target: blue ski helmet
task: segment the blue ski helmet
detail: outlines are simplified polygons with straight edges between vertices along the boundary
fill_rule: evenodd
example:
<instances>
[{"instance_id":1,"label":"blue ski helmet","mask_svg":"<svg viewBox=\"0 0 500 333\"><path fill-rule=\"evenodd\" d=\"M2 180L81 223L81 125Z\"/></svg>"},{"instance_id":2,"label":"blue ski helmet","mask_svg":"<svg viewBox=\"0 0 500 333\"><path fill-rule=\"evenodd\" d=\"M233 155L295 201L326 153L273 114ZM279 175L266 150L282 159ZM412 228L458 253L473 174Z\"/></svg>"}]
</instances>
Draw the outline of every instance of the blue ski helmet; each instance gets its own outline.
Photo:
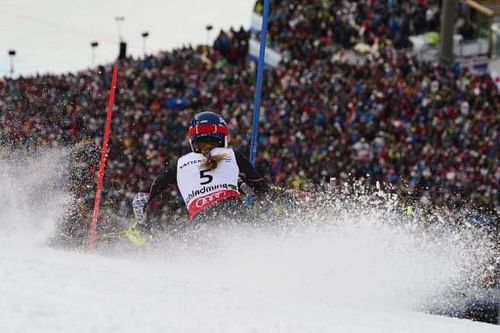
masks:
<instances>
[{"instance_id":1,"label":"blue ski helmet","mask_svg":"<svg viewBox=\"0 0 500 333\"><path fill-rule=\"evenodd\" d=\"M214 112L208 111L204 111L194 115L193 120L192 118L188 132L189 141L192 150L194 152L193 143L200 139L211 138L219 141L226 149L228 145L228 140L229 132L225 120L221 116Z\"/></svg>"}]
</instances>

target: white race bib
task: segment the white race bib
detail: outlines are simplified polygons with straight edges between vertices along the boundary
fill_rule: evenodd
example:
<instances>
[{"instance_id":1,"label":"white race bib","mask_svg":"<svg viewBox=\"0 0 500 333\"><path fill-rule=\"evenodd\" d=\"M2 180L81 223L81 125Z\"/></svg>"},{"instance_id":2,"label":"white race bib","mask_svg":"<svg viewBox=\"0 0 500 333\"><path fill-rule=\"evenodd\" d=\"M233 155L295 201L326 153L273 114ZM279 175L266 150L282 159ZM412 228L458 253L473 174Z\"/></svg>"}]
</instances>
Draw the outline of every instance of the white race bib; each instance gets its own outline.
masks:
<instances>
[{"instance_id":1,"label":"white race bib","mask_svg":"<svg viewBox=\"0 0 500 333\"><path fill-rule=\"evenodd\" d=\"M224 148L214 148L211 152L212 156L223 154L227 157L219 162L217 167L211 171L205 170L201 167L206 158L201 154L192 152L180 157L177 163L177 184L187 208L189 217L193 218L201 212L217 204L217 203L233 197L241 197L238 188L238 180L239 170L233 149Z\"/></svg>"}]
</instances>

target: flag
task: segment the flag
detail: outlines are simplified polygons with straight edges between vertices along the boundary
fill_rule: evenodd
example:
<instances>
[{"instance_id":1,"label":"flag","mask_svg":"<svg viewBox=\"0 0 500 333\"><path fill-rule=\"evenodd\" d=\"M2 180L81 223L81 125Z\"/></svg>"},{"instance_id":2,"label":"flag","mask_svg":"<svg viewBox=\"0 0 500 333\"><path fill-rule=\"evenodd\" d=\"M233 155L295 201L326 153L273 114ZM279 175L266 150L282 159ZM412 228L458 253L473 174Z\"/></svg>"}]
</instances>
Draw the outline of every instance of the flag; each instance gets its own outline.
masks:
<instances>
[{"instance_id":1,"label":"flag","mask_svg":"<svg viewBox=\"0 0 500 333\"><path fill-rule=\"evenodd\" d=\"M268 47L266 47L265 57L264 61L266 65L273 67L277 67L282 58L282 55L278 52ZM257 61L258 61L260 49L260 44L256 39L252 38L251 38L249 42L249 54L252 60Z\"/></svg>"}]
</instances>

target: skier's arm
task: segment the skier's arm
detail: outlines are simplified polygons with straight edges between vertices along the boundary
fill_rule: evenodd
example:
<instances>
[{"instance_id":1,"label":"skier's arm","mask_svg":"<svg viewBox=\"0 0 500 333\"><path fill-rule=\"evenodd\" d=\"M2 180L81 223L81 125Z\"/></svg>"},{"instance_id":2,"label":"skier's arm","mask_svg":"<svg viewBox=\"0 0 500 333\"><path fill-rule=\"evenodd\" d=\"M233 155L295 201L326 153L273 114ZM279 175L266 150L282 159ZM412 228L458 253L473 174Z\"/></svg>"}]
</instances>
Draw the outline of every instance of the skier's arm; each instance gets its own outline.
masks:
<instances>
[{"instance_id":1,"label":"skier's arm","mask_svg":"<svg viewBox=\"0 0 500 333\"><path fill-rule=\"evenodd\" d=\"M148 225L146 210L148 206L152 201L166 190L171 185L176 184L176 175L175 171L168 167L165 172L160 175L154 180L149 192L149 193L140 192L136 194L134 198L132 203L134 214L139 223L144 225Z\"/></svg>"},{"instance_id":2,"label":"skier's arm","mask_svg":"<svg viewBox=\"0 0 500 333\"><path fill-rule=\"evenodd\" d=\"M149 193L148 205L157 197L161 194L171 185L176 184L176 172L169 167L165 172L160 175L154 180Z\"/></svg>"},{"instance_id":3,"label":"skier's arm","mask_svg":"<svg viewBox=\"0 0 500 333\"><path fill-rule=\"evenodd\" d=\"M269 186L266 180L254 167L246 157L239 153L235 152L236 159L238 166L240 170L240 176L245 183L254 191L257 196L262 196L269 192Z\"/></svg>"}]
</instances>

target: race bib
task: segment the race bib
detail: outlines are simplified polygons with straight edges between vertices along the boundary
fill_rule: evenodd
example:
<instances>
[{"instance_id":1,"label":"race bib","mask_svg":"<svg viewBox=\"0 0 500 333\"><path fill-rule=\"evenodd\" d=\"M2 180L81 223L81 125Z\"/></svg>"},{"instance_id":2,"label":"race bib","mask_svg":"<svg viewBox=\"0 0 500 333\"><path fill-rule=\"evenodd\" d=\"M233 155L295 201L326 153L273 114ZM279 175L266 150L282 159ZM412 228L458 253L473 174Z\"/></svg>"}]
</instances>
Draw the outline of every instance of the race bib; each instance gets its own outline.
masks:
<instances>
[{"instance_id":1,"label":"race bib","mask_svg":"<svg viewBox=\"0 0 500 333\"><path fill-rule=\"evenodd\" d=\"M192 152L181 157L177 163L177 184L187 208L189 217L193 218L201 212L229 198L239 198L240 194L238 190L238 180L239 170L233 149L224 148L214 148L211 153L213 155L218 155L222 154L226 156L213 171L204 170L202 166L206 159L202 154Z\"/></svg>"}]
</instances>

